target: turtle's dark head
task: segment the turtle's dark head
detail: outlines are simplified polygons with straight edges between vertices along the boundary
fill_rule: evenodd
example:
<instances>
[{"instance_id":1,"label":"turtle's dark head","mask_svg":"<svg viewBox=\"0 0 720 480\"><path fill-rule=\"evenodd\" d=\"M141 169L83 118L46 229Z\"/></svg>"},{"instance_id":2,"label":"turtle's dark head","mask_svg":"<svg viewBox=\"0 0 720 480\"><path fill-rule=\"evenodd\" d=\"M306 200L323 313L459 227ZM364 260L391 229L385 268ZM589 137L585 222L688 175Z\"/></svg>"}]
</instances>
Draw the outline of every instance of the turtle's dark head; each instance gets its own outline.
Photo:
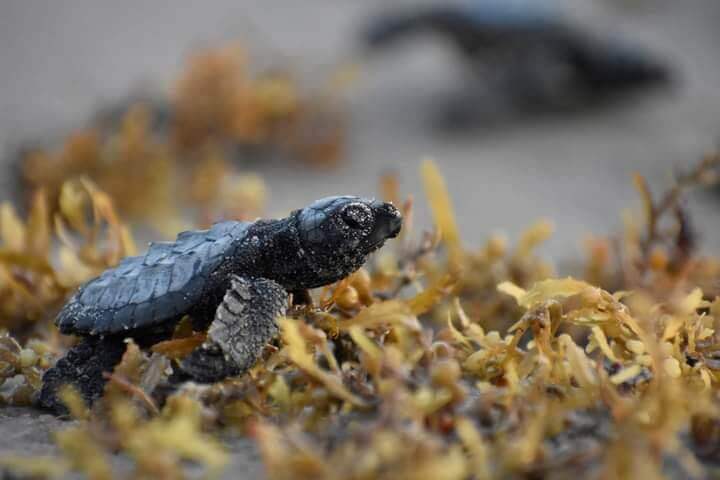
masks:
<instances>
[{"instance_id":1,"label":"turtle's dark head","mask_svg":"<svg viewBox=\"0 0 720 480\"><path fill-rule=\"evenodd\" d=\"M397 236L402 227L402 218L398 210L391 204L353 196L341 196L324 198L313 203L307 207L294 213L299 242L308 277L305 288L311 288L334 282L350 274L362 266L368 255L382 246L386 240Z\"/></svg>"}]
</instances>

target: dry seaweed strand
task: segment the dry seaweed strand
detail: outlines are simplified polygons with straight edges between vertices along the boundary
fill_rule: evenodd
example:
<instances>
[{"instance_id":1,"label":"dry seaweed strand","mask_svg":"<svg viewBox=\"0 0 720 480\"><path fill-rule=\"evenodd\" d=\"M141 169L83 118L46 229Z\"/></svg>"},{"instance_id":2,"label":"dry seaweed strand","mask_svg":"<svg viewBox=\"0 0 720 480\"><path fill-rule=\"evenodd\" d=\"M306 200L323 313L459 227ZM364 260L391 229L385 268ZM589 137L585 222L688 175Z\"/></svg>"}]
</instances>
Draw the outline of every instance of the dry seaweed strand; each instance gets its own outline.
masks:
<instances>
[{"instance_id":1,"label":"dry seaweed strand","mask_svg":"<svg viewBox=\"0 0 720 480\"><path fill-rule=\"evenodd\" d=\"M148 101L136 101L114 113L115 121L98 121L67 136L62 144L28 149L21 157L19 167L24 195L29 201L36 190L43 188L52 201L48 206L51 212L57 212L60 189L68 181L86 176L113 198L119 211L128 218L144 221L165 234L182 227L187 218L179 218L181 211L197 211L199 223L210 223L220 217L244 219L257 217L262 206L262 196L254 193L264 188L257 176L239 171L257 159L263 160L277 155L322 168L330 168L342 159L345 133L344 110L339 97L330 87L319 91L308 90L291 74L277 69L254 73L245 48L235 43L197 52L190 56L164 105L160 108Z\"/></svg>"},{"instance_id":2,"label":"dry seaweed strand","mask_svg":"<svg viewBox=\"0 0 720 480\"><path fill-rule=\"evenodd\" d=\"M687 172L677 174L672 186L656 199L652 194L646 180L638 174L634 175L633 180L642 200L644 223L638 223L631 216L625 219L626 227L622 241L597 239L592 242L591 267L594 280L617 289L628 289L643 288L657 291L660 298L678 285L695 283L713 294L718 293L717 288L705 281L720 270L720 263L714 258L700 257L696 254L697 242L688 211L681 201L684 193L691 189L713 185L719 181L720 155L712 153L703 157L700 162ZM618 260L619 268L615 274L609 266L613 256ZM643 225L644 229L639 231L636 225Z\"/></svg>"}]
</instances>

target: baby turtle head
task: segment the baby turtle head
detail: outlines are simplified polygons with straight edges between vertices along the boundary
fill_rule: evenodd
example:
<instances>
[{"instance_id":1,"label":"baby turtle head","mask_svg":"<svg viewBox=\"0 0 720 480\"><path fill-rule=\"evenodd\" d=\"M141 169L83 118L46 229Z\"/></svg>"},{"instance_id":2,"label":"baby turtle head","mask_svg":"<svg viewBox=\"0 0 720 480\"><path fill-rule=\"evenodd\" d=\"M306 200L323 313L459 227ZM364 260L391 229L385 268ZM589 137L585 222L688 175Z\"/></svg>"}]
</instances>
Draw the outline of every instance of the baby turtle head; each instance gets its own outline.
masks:
<instances>
[{"instance_id":1,"label":"baby turtle head","mask_svg":"<svg viewBox=\"0 0 720 480\"><path fill-rule=\"evenodd\" d=\"M391 204L353 196L341 196L324 198L295 213L297 222L296 224L300 246L308 271L309 281L305 288L310 288L334 282L357 270L365 261L368 255L382 246L386 240L397 236L402 227L402 218L398 210Z\"/></svg>"}]
</instances>

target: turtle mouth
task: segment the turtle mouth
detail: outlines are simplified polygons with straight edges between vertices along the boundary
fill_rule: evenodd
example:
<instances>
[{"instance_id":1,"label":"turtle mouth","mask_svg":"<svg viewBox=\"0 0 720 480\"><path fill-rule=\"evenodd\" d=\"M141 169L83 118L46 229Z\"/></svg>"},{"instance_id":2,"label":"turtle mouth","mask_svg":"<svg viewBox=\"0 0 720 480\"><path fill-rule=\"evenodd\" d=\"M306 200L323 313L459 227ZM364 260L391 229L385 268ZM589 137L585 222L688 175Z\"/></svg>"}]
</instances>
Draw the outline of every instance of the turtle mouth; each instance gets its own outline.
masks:
<instances>
[{"instance_id":1,"label":"turtle mouth","mask_svg":"<svg viewBox=\"0 0 720 480\"><path fill-rule=\"evenodd\" d=\"M374 247L378 247L382 245L385 240L397 237L401 230L402 226L402 216L398 210L391 203L377 202L373 202L372 206L375 212L375 223L373 229L368 236L368 243Z\"/></svg>"}]
</instances>

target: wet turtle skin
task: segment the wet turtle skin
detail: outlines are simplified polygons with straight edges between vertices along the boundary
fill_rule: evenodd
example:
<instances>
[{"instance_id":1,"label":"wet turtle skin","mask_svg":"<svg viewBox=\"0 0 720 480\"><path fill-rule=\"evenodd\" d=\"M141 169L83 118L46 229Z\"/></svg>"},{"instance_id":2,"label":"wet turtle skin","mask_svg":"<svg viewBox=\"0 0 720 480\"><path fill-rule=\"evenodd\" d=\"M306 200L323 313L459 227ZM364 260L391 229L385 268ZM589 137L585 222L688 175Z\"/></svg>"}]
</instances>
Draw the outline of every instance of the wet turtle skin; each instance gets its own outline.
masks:
<instances>
[{"instance_id":1,"label":"wet turtle skin","mask_svg":"<svg viewBox=\"0 0 720 480\"><path fill-rule=\"evenodd\" d=\"M58 314L56 324L62 333L83 338L44 375L39 405L61 413L65 409L57 395L61 385L74 385L89 405L101 395L106 381L102 373L111 371L123 356L126 338L131 338L143 348L170 337L179 320L189 314L196 329L208 329L207 341L177 366L179 378L208 382L239 374L251 367L262 348L277 332L275 318L284 313L290 292L297 298L307 298L306 290L335 282L358 269L370 254L400 232L402 219L397 209L390 204L360 197L340 196L321 199L283 219L243 222L227 221L215 224L208 230L181 232L174 242L152 243L145 255L127 258L80 287Z\"/></svg>"},{"instance_id":2,"label":"wet turtle skin","mask_svg":"<svg viewBox=\"0 0 720 480\"><path fill-rule=\"evenodd\" d=\"M535 2L509 2L505 0L475 0L456 4L442 4L408 7L386 12L371 21L363 33L363 42L373 50L385 49L401 40L410 38L417 34L433 33L448 40L472 68L479 67L482 78L487 78L490 71L507 70L497 80L504 85L518 83L518 89L536 93L544 83L552 83L561 91L569 85L595 93L608 93L634 87L666 84L672 77L669 67L648 51L620 40L590 33L566 20L555 8Z\"/></svg>"}]
</instances>

